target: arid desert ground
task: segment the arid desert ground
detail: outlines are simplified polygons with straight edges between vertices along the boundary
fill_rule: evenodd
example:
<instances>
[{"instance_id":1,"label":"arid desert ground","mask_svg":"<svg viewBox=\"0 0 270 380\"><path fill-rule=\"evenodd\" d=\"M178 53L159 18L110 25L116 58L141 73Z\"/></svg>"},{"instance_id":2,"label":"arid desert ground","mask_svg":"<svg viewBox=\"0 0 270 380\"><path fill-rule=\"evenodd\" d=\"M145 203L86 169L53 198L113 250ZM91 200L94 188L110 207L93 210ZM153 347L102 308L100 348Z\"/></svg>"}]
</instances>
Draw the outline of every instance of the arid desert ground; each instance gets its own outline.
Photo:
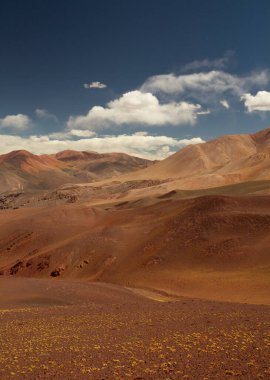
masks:
<instances>
[{"instance_id":1,"label":"arid desert ground","mask_svg":"<svg viewBox=\"0 0 270 380\"><path fill-rule=\"evenodd\" d=\"M269 329L270 313L270 306L211 301L184 297L171 297L163 293L135 290L115 285L61 280L54 282L50 280L12 278L1 281L1 346L0 363L1 379L63 379L67 378L76 379L268 379L270 375L269 357L270 343ZM8 289L7 293L2 290L4 286Z\"/></svg>"},{"instance_id":2,"label":"arid desert ground","mask_svg":"<svg viewBox=\"0 0 270 380\"><path fill-rule=\"evenodd\" d=\"M189 146L160 162L153 162L125 155L67 151L52 155L37 156L25 151L18 151L0 156L0 326L0 379L253 379L270 379L270 128L252 135L237 135L225 136L206 143Z\"/></svg>"}]
</instances>

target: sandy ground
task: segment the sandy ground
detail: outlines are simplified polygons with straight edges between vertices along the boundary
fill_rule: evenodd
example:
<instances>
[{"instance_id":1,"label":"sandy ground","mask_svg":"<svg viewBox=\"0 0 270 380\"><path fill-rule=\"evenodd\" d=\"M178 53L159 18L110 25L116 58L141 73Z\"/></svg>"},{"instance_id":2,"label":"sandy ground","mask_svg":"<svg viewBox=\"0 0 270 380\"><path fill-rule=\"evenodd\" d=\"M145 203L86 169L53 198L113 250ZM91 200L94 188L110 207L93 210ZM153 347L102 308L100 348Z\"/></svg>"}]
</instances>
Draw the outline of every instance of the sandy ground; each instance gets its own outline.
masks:
<instances>
[{"instance_id":1,"label":"sandy ground","mask_svg":"<svg viewBox=\"0 0 270 380\"><path fill-rule=\"evenodd\" d=\"M183 296L223 301L270 304L270 196L232 196L208 195L202 197L183 199L157 199L150 205L142 200L114 203L94 207L86 203L72 204L62 204L51 207L37 207L0 211L0 276L45 278L50 279L55 275L62 279L79 279L111 283L134 288L149 288Z\"/></svg>"},{"instance_id":2,"label":"sandy ground","mask_svg":"<svg viewBox=\"0 0 270 380\"><path fill-rule=\"evenodd\" d=\"M23 279L19 278L1 278L0 283L0 324L1 328L0 343L0 379L175 379L270 379L270 306L215 302L186 298L174 299L165 295L144 290L132 290L110 284L65 281L61 280Z\"/></svg>"}]
</instances>

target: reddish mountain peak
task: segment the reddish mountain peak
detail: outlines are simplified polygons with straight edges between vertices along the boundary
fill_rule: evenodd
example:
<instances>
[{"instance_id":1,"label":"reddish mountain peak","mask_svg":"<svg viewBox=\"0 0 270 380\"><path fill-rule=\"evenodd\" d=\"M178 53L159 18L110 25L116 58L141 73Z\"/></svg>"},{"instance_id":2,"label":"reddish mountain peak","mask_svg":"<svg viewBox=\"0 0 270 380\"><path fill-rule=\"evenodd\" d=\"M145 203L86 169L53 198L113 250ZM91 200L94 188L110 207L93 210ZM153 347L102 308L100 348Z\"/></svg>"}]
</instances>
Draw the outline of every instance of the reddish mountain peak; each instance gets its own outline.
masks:
<instances>
[{"instance_id":1,"label":"reddish mountain peak","mask_svg":"<svg viewBox=\"0 0 270 380\"><path fill-rule=\"evenodd\" d=\"M83 153L80 151L72 150L66 149L68 150L64 150L59 152L54 155L59 158L60 157L66 157L78 155L80 155Z\"/></svg>"},{"instance_id":2,"label":"reddish mountain peak","mask_svg":"<svg viewBox=\"0 0 270 380\"><path fill-rule=\"evenodd\" d=\"M79 151L71 150L65 150L55 154L55 158L62 161L74 161L91 159L100 158L102 155L96 152Z\"/></svg>"},{"instance_id":3,"label":"reddish mountain peak","mask_svg":"<svg viewBox=\"0 0 270 380\"><path fill-rule=\"evenodd\" d=\"M29 158L33 158L38 157L28 151L24 150L16 150L6 154L0 155L0 162L7 162L14 159L25 160Z\"/></svg>"},{"instance_id":4,"label":"reddish mountain peak","mask_svg":"<svg viewBox=\"0 0 270 380\"><path fill-rule=\"evenodd\" d=\"M7 154L6 155L7 158L20 157L32 157L35 155L30 152L26 150L17 150L13 151Z\"/></svg>"}]
</instances>

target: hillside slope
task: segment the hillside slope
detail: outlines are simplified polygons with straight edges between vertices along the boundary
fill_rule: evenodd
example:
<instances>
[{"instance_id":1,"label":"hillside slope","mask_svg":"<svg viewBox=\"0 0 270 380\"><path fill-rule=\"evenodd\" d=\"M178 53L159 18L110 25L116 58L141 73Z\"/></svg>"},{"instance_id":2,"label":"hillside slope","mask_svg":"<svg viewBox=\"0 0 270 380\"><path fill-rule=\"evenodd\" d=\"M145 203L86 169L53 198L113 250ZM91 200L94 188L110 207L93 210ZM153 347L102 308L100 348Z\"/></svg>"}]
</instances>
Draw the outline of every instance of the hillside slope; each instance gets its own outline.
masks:
<instances>
[{"instance_id":1,"label":"hillside slope","mask_svg":"<svg viewBox=\"0 0 270 380\"><path fill-rule=\"evenodd\" d=\"M134 180L148 180L152 179L167 180L171 182L170 184L165 186L167 191L174 189L195 189L229 185L236 183L270 179L270 127L255 134L231 135L223 136L205 143L187 146L169 157L157 163L153 166L136 172L136 176L132 174L118 178L123 182Z\"/></svg>"},{"instance_id":2,"label":"hillside slope","mask_svg":"<svg viewBox=\"0 0 270 380\"><path fill-rule=\"evenodd\" d=\"M208 298L257 301L270 303L270 196L251 196L233 197L213 195L189 199L159 201L151 205L139 206L134 202L123 202L116 205L92 207L85 204L60 205L53 208L21 209L2 212L0 220L0 266L2 274L14 276L76 278L114 283L134 287L152 288L174 293ZM239 289L235 295L235 287Z\"/></svg>"},{"instance_id":3,"label":"hillside slope","mask_svg":"<svg viewBox=\"0 0 270 380\"><path fill-rule=\"evenodd\" d=\"M0 192L42 189L53 189L63 184L81 182L91 182L97 179L112 177L132 171L144 168L152 162L150 161L119 153L100 154L93 152L64 151L54 155L41 155L39 156L23 150L11 152L0 156Z\"/></svg>"}]
</instances>

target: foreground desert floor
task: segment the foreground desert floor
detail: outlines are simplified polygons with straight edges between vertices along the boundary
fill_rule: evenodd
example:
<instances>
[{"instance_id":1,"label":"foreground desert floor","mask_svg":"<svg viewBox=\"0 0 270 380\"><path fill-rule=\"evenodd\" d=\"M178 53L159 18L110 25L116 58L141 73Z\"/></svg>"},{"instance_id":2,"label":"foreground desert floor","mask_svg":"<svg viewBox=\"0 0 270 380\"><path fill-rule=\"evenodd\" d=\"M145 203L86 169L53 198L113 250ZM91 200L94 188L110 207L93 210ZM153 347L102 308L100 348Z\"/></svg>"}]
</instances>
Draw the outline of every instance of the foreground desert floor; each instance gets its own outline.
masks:
<instances>
[{"instance_id":1,"label":"foreground desert floor","mask_svg":"<svg viewBox=\"0 0 270 380\"><path fill-rule=\"evenodd\" d=\"M129 289L115 285L57 280L28 279L18 278L0 278L0 323L1 327L0 344L0 379L206 379L270 379L270 306L215 302L189 298L173 298L159 293Z\"/></svg>"}]
</instances>

